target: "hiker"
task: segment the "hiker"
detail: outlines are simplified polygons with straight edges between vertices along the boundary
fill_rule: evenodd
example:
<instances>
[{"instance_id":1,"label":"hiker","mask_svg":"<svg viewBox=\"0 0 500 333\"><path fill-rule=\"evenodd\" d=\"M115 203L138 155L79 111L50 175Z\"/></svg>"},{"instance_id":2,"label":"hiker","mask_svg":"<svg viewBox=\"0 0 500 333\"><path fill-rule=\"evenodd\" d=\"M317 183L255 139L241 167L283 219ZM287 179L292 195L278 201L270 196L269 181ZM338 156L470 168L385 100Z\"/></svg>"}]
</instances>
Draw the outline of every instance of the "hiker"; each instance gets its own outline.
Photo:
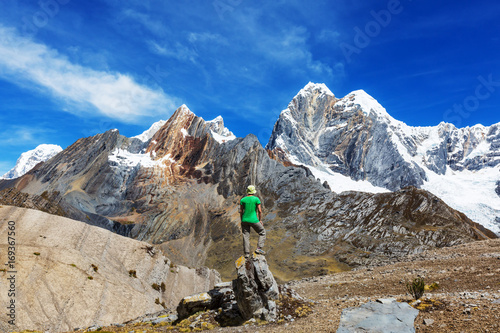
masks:
<instances>
[{"instance_id":1,"label":"hiker","mask_svg":"<svg viewBox=\"0 0 500 333\"><path fill-rule=\"evenodd\" d=\"M255 186L249 185L247 189L247 196L241 199L240 204L240 214L243 237L243 245L245 258L249 258L250 254L250 228L252 228L259 234L258 244L255 253L265 255L265 251L261 250L263 249L266 237L266 233L262 221L262 212L260 199L255 195L256 191Z\"/></svg>"}]
</instances>

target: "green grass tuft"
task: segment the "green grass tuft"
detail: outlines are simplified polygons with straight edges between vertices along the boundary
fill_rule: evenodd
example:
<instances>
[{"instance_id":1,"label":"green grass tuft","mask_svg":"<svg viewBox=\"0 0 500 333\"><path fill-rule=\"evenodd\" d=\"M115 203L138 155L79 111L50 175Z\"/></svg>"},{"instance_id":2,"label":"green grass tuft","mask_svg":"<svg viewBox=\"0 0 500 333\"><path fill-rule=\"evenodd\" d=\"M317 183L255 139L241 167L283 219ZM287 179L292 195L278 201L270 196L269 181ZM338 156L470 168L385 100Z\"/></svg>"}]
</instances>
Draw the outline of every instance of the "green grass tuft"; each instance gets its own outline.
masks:
<instances>
[{"instance_id":1,"label":"green grass tuft","mask_svg":"<svg viewBox=\"0 0 500 333\"><path fill-rule=\"evenodd\" d=\"M417 277L411 282L407 282L406 285L407 292L416 300L420 299L423 295L425 291L425 283L423 278L419 277Z\"/></svg>"}]
</instances>

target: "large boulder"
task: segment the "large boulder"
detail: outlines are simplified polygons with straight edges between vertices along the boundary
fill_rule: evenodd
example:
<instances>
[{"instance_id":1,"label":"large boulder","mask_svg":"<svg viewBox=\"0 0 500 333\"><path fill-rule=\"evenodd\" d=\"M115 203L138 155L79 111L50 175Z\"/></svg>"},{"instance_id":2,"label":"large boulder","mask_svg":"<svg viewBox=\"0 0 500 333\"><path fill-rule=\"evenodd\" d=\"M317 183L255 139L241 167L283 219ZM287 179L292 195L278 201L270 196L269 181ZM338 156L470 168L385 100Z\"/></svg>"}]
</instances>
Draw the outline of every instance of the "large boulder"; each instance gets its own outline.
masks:
<instances>
[{"instance_id":1,"label":"large boulder","mask_svg":"<svg viewBox=\"0 0 500 333\"><path fill-rule=\"evenodd\" d=\"M237 303L241 314L244 319L257 318L268 321L275 320L277 316L276 301L279 296L279 291L278 286L267 264L265 257L254 253L252 257L247 259L240 257L236 262L237 278L234 282L234 290Z\"/></svg>"},{"instance_id":2,"label":"large boulder","mask_svg":"<svg viewBox=\"0 0 500 333\"><path fill-rule=\"evenodd\" d=\"M192 295L186 297L181 300L177 307L177 313L179 318L182 319L186 318L197 312L202 311L218 309L220 308L225 309L230 307L231 303L235 302L235 298L233 290L233 282L218 283L210 291Z\"/></svg>"}]
</instances>

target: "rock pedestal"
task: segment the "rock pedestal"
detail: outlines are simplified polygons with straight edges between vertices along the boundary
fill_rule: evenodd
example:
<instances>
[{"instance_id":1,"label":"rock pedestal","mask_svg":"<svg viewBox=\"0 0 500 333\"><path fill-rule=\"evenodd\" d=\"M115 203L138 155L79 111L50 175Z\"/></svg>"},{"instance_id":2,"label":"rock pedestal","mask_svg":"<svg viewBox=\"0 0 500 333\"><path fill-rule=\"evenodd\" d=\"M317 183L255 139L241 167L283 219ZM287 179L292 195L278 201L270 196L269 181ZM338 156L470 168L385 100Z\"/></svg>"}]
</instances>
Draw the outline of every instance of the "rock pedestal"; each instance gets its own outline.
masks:
<instances>
[{"instance_id":1,"label":"rock pedestal","mask_svg":"<svg viewBox=\"0 0 500 333\"><path fill-rule=\"evenodd\" d=\"M219 313L215 319L223 326L234 326L239 325L252 318L261 319L267 321L274 321L277 317L277 312L276 301L279 297L279 288L267 264L265 257L254 253L251 258L247 259L240 257L236 262L237 278L231 282L217 284L214 289L207 292L186 297L178 304L177 311L179 319L184 319L199 311L212 310L219 309Z\"/></svg>"},{"instance_id":2,"label":"rock pedestal","mask_svg":"<svg viewBox=\"0 0 500 333\"><path fill-rule=\"evenodd\" d=\"M274 320L277 316L276 305L276 301L279 296L279 292L277 284L273 276L268 267L265 257L254 253L252 257L248 259L241 257L236 261L237 279L233 281L233 287L238 307L243 319L247 320L253 317L268 321Z\"/></svg>"}]
</instances>

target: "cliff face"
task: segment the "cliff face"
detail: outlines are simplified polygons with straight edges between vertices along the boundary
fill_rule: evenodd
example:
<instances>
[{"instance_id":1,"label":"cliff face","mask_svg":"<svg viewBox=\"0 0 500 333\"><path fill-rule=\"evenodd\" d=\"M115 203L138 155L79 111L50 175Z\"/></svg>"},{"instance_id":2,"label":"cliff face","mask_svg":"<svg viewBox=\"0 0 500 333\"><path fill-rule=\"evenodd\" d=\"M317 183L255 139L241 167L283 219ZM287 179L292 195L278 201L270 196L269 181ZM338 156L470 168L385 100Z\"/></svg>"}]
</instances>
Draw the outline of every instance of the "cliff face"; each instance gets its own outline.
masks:
<instances>
[{"instance_id":1,"label":"cliff face","mask_svg":"<svg viewBox=\"0 0 500 333\"><path fill-rule=\"evenodd\" d=\"M238 203L248 184L255 184L263 204L265 225L268 232L267 257L277 278L282 281L309 275L339 271L355 266L396 259L399 255L486 238L485 234L465 216L452 209L427 191L411 188L387 194L351 193L335 194L306 167L283 164L274 160L253 135L237 139L224 127L220 119L208 123L183 106L163 125L149 141L125 138L115 130L80 140L50 160L16 181L0 182L0 188L15 188L32 196L44 194L56 200L66 215L157 245L175 262L195 267L205 265L219 270L224 278L232 279L234 261L242 254L239 224ZM346 147L352 147L352 160L366 165L363 151L356 143L361 134L347 140ZM312 129L324 121L312 107L304 117L306 124ZM323 102L318 99L317 104L330 105L335 99L325 95ZM389 147L386 154L393 154L395 150Z\"/></svg>"},{"instance_id":2,"label":"cliff face","mask_svg":"<svg viewBox=\"0 0 500 333\"><path fill-rule=\"evenodd\" d=\"M431 191L454 208L465 212L469 217L500 234L500 226L496 221L500 216L500 196L494 191L500 178L500 123L488 127L480 125L460 129L450 124L442 123L434 127L412 127L392 118L378 102L361 89L339 99L324 85L310 83L299 92L280 115L266 148L281 160L310 167L315 176L327 181L333 191L359 190L371 192L397 191L407 186L413 186ZM469 192L474 187L474 194L464 199L463 193Z\"/></svg>"},{"instance_id":3,"label":"cliff face","mask_svg":"<svg viewBox=\"0 0 500 333\"><path fill-rule=\"evenodd\" d=\"M106 325L127 321L147 313L157 312L163 310L161 303L168 307L175 306L183 297L212 288L220 279L219 273L205 268L193 269L176 265L156 248L147 243L120 236L106 230L77 221L29 209L7 206L2 206L0 210L0 261L7 262L8 221L14 221L16 246L15 254L16 320L18 330L30 329L55 332L70 331L77 327L87 327L93 325ZM1 304L10 304L7 293L2 292L0 298ZM7 272L0 272L2 280L7 279Z\"/></svg>"}]
</instances>

